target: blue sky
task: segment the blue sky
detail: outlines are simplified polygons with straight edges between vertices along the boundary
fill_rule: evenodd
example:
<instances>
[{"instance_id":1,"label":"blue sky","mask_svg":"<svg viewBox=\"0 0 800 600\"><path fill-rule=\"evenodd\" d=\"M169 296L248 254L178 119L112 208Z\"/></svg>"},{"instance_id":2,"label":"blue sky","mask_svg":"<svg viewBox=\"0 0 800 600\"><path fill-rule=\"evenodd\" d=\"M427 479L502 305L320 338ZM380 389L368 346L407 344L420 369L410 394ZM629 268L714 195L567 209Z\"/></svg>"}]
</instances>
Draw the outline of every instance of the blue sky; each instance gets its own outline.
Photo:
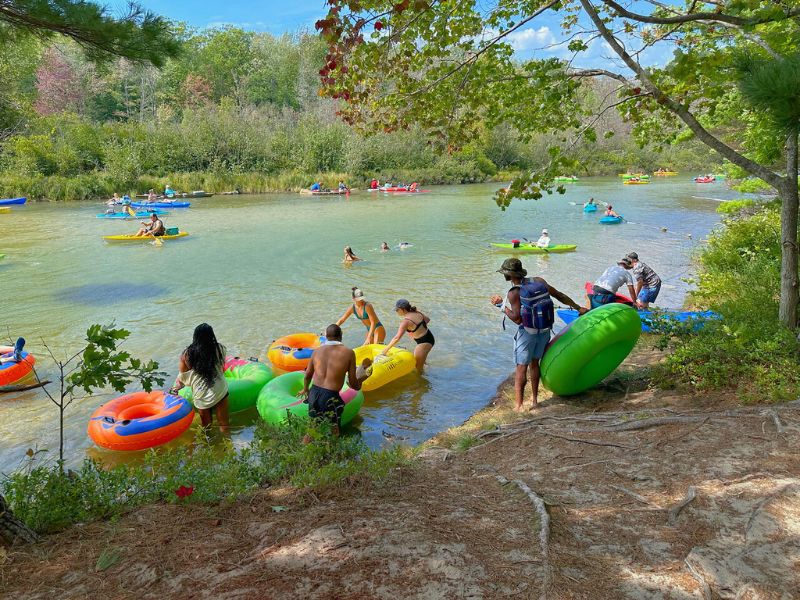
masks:
<instances>
[{"instance_id":1,"label":"blue sky","mask_svg":"<svg viewBox=\"0 0 800 600\"><path fill-rule=\"evenodd\" d=\"M312 31L314 22L325 15L327 10L324 0L264 0L257 2L250 0L227 0L223 2L204 0L139 0L144 7L175 21L182 21L198 29L226 25L233 25L247 30L262 31L278 34L306 29ZM561 58L569 58L571 54L564 45L559 45L563 38L558 19L553 13L545 13L529 26L515 32L511 40L519 58L554 56ZM623 72L627 70L620 65L615 68L611 50L597 39L590 44L590 49L574 62L575 67L602 67ZM647 51L644 56L644 64L657 65L665 63L671 56L671 48L661 46Z\"/></svg>"},{"instance_id":2,"label":"blue sky","mask_svg":"<svg viewBox=\"0 0 800 600\"><path fill-rule=\"evenodd\" d=\"M231 24L248 30L265 31L277 34L296 31L302 28L313 29L313 23L327 13L324 0L264 0L256 2L252 0L226 0L222 2L205 0L140 0L140 4L146 8L176 21L182 21L198 28L211 27L224 24Z\"/></svg>"}]
</instances>

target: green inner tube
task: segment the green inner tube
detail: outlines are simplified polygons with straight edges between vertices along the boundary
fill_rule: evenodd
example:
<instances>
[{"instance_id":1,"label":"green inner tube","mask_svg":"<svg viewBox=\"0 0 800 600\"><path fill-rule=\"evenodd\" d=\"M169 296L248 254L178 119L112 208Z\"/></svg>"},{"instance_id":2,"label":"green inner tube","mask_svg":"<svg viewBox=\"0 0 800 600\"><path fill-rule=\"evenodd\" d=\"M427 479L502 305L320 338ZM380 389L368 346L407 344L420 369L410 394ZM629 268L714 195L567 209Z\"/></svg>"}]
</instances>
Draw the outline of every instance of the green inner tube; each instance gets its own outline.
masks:
<instances>
[{"instance_id":1,"label":"green inner tube","mask_svg":"<svg viewBox=\"0 0 800 600\"><path fill-rule=\"evenodd\" d=\"M229 392L228 409L231 413L245 410L255 406L260 392L267 383L274 378L273 372L266 364L258 362L252 362L232 367L224 371L224 375L227 381ZM179 395L191 402L193 401L191 387L185 387L179 390Z\"/></svg>"},{"instance_id":2,"label":"green inner tube","mask_svg":"<svg viewBox=\"0 0 800 600\"><path fill-rule=\"evenodd\" d=\"M616 369L634 348L641 333L641 321L636 310L623 304L609 304L593 310L579 318L552 341L541 361L541 379L544 386L555 394L566 396L577 394L595 386Z\"/></svg>"},{"instance_id":3,"label":"green inner tube","mask_svg":"<svg viewBox=\"0 0 800 600\"><path fill-rule=\"evenodd\" d=\"M280 424L286 422L288 414L304 419L308 418L308 404L299 400L296 395L302 390L305 372L289 372L274 379L264 386L258 397L257 404L258 412L265 421L272 424ZM341 392L345 405L341 419L342 426L349 423L358 413L364 401L364 396L360 389L357 393L345 386Z\"/></svg>"}]
</instances>

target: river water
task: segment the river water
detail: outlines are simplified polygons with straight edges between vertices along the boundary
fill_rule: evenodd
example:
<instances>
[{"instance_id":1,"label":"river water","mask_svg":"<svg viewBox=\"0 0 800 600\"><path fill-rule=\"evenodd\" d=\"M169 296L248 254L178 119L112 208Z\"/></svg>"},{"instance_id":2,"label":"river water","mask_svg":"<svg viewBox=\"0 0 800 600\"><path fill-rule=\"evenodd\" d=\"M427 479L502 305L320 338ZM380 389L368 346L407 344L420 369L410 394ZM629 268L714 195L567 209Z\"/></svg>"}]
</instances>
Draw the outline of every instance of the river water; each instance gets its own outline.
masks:
<instances>
[{"instance_id":1,"label":"river water","mask_svg":"<svg viewBox=\"0 0 800 600\"><path fill-rule=\"evenodd\" d=\"M190 210L173 210L164 223L189 231L190 237L162 245L107 245L100 236L136 230L136 223L95 219L101 204L31 204L0 216L0 281L3 299L0 323L2 340L25 336L43 377L53 378L53 364L44 356L42 339L60 356L75 353L89 324L114 322L133 332L124 347L138 357L156 359L174 379L178 357L198 323L209 322L232 354L263 357L268 344L277 337L298 331L319 331L338 318L350 303L350 287L361 286L392 336L398 323L392 308L396 299L404 296L430 316L437 343L424 376L414 374L367 395L359 427L368 444L378 447L386 435L416 443L443 429L459 423L487 403L498 385L512 370L512 327L504 333L498 311L487 303L491 294L504 292L507 285L496 270L507 255L489 248L488 243L519 237L536 238L545 226L555 243L578 243L577 253L521 257L526 268L582 303L583 283L633 249L662 276L664 284L658 306L681 307L691 270L690 255L719 220L714 200L693 197L733 198L723 184L697 185L680 176L627 187L616 178L589 178L567 186L567 193L533 201L518 201L502 213L491 199L498 184L435 187L427 194L397 196L360 192L349 197L318 198L294 194L223 196L194 200ZM28 448L57 450L57 411L39 389L21 394L0 396L0 471L16 468ZM87 420L97 406L115 394L101 394L76 401L67 412L67 457L73 465L89 454L110 463L131 459L95 449L86 434ZM579 205L590 196L610 202L630 223L616 226L599 226L598 215L585 215ZM251 437L256 410L232 416L234 442L243 444ZM345 323L345 343L360 345L366 331L358 321ZM364 261L351 266L341 264L343 246L350 244ZM394 249L384 254L377 249L384 240ZM406 250L395 249L400 241L414 244ZM408 337L400 344L412 348Z\"/></svg>"}]
</instances>

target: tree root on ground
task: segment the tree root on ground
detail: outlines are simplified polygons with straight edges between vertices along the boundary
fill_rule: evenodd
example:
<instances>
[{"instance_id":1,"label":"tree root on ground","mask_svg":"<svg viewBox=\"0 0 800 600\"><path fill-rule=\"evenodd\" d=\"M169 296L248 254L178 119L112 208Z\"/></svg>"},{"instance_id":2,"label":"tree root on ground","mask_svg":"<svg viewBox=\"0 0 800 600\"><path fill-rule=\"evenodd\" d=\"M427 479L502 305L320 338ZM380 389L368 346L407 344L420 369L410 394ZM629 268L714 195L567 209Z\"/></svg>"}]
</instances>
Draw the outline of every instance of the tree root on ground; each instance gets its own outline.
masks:
<instances>
[{"instance_id":1,"label":"tree root on ground","mask_svg":"<svg viewBox=\"0 0 800 600\"><path fill-rule=\"evenodd\" d=\"M676 505L669 510L668 517L668 522L670 525L674 525L679 515L684 508L696 498L697 494L697 488L694 486L690 486L687 491L686 496Z\"/></svg>"}]
</instances>

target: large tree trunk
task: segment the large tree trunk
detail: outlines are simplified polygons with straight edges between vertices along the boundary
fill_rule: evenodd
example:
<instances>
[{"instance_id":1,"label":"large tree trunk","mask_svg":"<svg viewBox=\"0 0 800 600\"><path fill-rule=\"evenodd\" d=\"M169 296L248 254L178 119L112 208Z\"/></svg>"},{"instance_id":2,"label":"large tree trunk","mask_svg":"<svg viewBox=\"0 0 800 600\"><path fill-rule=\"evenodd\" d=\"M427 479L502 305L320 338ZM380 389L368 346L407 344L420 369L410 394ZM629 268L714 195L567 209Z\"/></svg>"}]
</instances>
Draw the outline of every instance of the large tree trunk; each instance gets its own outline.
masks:
<instances>
[{"instance_id":1,"label":"large tree trunk","mask_svg":"<svg viewBox=\"0 0 800 600\"><path fill-rule=\"evenodd\" d=\"M781 192L782 199L781 218L781 280L779 318L782 323L791 329L796 329L798 324L798 304L800 288L798 284L798 207L800 200L798 193L798 134L795 130L788 136L786 145L787 155L787 174L786 183Z\"/></svg>"},{"instance_id":2,"label":"large tree trunk","mask_svg":"<svg viewBox=\"0 0 800 600\"><path fill-rule=\"evenodd\" d=\"M14 516L11 511L2 495L0 495L0 541L8 545L13 545L19 543L31 543L38 540L37 534Z\"/></svg>"}]
</instances>

